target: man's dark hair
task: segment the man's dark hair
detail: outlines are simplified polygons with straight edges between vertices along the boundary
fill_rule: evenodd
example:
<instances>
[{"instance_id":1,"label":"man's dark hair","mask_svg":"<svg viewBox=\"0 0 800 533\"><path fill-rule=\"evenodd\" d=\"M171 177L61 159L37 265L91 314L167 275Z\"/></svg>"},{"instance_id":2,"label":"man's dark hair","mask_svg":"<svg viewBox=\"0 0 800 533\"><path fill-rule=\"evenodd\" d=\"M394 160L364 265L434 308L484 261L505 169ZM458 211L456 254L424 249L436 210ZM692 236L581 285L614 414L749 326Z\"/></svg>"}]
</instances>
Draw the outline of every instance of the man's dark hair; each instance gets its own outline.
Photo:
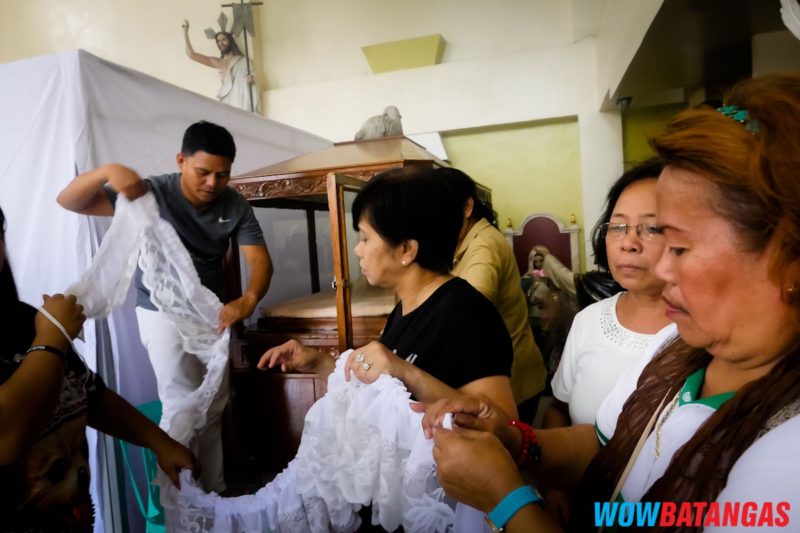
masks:
<instances>
[{"instance_id":1,"label":"man's dark hair","mask_svg":"<svg viewBox=\"0 0 800 533\"><path fill-rule=\"evenodd\" d=\"M185 132L182 143L181 152L184 156L190 156L199 151L204 151L210 154L230 158L231 162L235 159L236 151L236 147L232 136L228 130L221 126L205 121L200 121L189 126Z\"/></svg>"},{"instance_id":2,"label":"man's dark hair","mask_svg":"<svg viewBox=\"0 0 800 533\"><path fill-rule=\"evenodd\" d=\"M358 231L358 224L362 219L369 223L382 238L393 246L397 246L408 240L416 240L419 246L415 261L424 269L444 274L451 270L456 246L463 219L463 206L449 198L452 192L438 173L442 170L419 166L407 166L386 171L376 176L360 191L353 204L352 211L354 228Z\"/></svg>"},{"instance_id":3,"label":"man's dark hair","mask_svg":"<svg viewBox=\"0 0 800 533\"><path fill-rule=\"evenodd\" d=\"M646 179L657 179L663 169L663 164L658 158L652 158L636 165L621 176L611 187L608 193L604 211L594 227L591 238L595 263L600 269L608 271L609 267L605 241L601 225L609 222L618 201L621 195L627 187L636 182Z\"/></svg>"}]
</instances>

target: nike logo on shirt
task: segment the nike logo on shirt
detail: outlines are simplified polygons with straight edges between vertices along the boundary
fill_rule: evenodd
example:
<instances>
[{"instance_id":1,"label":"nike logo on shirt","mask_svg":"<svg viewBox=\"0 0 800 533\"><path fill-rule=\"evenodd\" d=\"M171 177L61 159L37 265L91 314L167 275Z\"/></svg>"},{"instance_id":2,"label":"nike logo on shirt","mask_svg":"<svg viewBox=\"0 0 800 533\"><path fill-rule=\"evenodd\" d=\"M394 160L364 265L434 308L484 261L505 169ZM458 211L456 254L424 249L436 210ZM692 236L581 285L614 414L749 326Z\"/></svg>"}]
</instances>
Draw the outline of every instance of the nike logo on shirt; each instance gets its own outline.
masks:
<instances>
[{"instance_id":1,"label":"nike logo on shirt","mask_svg":"<svg viewBox=\"0 0 800 533\"><path fill-rule=\"evenodd\" d=\"M218 220L218 223L222 224L223 223L229 222L233 219L223 219L221 215Z\"/></svg>"}]
</instances>

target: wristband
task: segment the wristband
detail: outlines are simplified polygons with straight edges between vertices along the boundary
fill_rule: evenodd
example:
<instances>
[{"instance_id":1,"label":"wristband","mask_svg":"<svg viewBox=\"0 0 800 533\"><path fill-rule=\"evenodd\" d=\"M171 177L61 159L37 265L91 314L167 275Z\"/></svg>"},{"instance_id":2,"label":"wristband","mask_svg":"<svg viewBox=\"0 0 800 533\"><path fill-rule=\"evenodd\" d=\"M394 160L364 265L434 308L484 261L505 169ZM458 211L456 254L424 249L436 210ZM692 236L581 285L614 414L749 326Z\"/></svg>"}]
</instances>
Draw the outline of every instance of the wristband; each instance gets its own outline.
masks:
<instances>
[{"instance_id":1,"label":"wristband","mask_svg":"<svg viewBox=\"0 0 800 533\"><path fill-rule=\"evenodd\" d=\"M37 351L45 351L53 354L59 357L63 364L66 364L66 357L65 353L61 350L52 346L46 345L34 345L26 350L26 355L32 352Z\"/></svg>"},{"instance_id":2,"label":"wristband","mask_svg":"<svg viewBox=\"0 0 800 533\"><path fill-rule=\"evenodd\" d=\"M519 420L510 420L507 425L515 427L522 433L523 440L519 456L515 460L518 467L522 467L531 462L535 464L539 463L541 459L541 448L538 443L536 435L533 429L530 425Z\"/></svg>"},{"instance_id":3,"label":"wristband","mask_svg":"<svg viewBox=\"0 0 800 533\"><path fill-rule=\"evenodd\" d=\"M485 518L487 523L495 533L504 531L504 527L507 523L520 509L526 505L542 501L541 497L530 485L524 485L508 493L503 499Z\"/></svg>"}]
</instances>

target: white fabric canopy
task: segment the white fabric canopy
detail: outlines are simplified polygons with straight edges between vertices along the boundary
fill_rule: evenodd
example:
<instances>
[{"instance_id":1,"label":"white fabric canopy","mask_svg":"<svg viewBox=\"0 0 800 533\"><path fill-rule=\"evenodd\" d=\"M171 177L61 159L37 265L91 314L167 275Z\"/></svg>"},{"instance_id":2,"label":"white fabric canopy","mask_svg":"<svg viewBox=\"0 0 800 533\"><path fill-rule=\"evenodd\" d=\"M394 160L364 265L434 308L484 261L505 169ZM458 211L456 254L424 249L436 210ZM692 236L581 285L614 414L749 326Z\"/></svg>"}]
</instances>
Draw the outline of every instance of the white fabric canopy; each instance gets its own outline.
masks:
<instances>
[{"instance_id":1,"label":"white fabric canopy","mask_svg":"<svg viewBox=\"0 0 800 533\"><path fill-rule=\"evenodd\" d=\"M6 246L21 299L38 307L43 293L61 292L87 268L111 220L76 215L60 208L54 201L59 191L77 174L111 161L128 165L143 176L174 171L183 132L189 124L204 119L228 127L236 140L238 151L233 171L239 173L325 147L328 141L215 101L104 60L83 51L72 51L0 65L0 165L0 204L7 218ZM135 405L156 398L154 377L136 329L131 293L125 304L112 312L107 323L85 325L85 344L79 346L91 368L99 370L108 383ZM92 469L95 501L104 504L98 510L109 512L110 498L98 499L98 493L108 494L108 486L97 491L97 483L105 474L93 460ZM98 512L96 531L104 531L103 512ZM90 434L90 446L95 452L94 437ZM113 358L102 356L113 352Z\"/></svg>"}]
</instances>

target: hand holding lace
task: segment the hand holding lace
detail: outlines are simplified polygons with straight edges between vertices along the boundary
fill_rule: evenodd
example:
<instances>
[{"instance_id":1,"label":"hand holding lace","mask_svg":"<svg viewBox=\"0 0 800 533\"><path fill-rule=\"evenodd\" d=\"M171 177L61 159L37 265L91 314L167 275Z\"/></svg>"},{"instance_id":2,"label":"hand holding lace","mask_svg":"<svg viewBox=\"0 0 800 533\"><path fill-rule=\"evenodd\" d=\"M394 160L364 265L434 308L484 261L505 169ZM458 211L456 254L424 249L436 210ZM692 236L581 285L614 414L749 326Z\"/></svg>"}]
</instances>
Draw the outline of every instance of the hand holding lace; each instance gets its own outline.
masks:
<instances>
[{"instance_id":1,"label":"hand holding lace","mask_svg":"<svg viewBox=\"0 0 800 533\"><path fill-rule=\"evenodd\" d=\"M158 444L153 446L152 450L156 455L159 466L170 479L175 486L180 490L180 485L179 474L182 469L187 469L192 471L195 478L199 475L201 468L194 454L187 448L164 433Z\"/></svg>"},{"instance_id":2,"label":"hand holding lace","mask_svg":"<svg viewBox=\"0 0 800 533\"><path fill-rule=\"evenodd\" d=\"M381 374L388 374L399 379L405 383L403 372L403 365L408 364L394 354L380 342L374 341L360 348L354 350L349 354L345 369L345 379L349 381L353 375L363 382L369 384L377 380Z\"/></svg>"},{"instance_id":3,"label":"hand holding lace","mask_svg":"<svg viewBox=\"0 0 800 533\"><path fill-rule=\"evenodd\" d=\"M35 320L36 336L36 343L54 345L66 348L69 344L80 332L86 318L83 312L83 306L78 304L74 295L55 294L55 295L43 295L43 309L62 325L68 336L66 339L63 334L52 321L45 316L41 311L37 313Z\"/></svg>"},{"instance_id":4,"label":"hand holding lace","mask_svg":"<svg viewBox=\"0 0 800 533\"><path fill-rule=\"evenodd\" d=\"M132 201L142 196L148 192L148 188L146 184L136 172L129 168L118 164L110 164L103 167L108 180L108 184L117 192L124 195L127 198Z\"/></svg>"},{"instance_id":5,"label":"hand holding lace","mask_svg":"<svg viewBox=\"0 0 800 533\"><path fill-rule=\"evenodd\" d=\"M447 495L456 500L486 512L491 510L512 490L525 485L511 456L498 439L491 433L458 428L451 431L439 428L434 431L433 456L437 466L437 475Z\"/></svg>"},{"instance_id":6,"label":"hand holding lace","mask_svg":"<svg viewBox=\"0 0 800 533\"><path fill-rule=\"evenodd\" d=\"M423 430L427 437L431 438L435 428L441 427L443 417L445 413L453 413L453 421L455 425L466 428L493 433L504 443L508 449L514 450L517 443L518 430L509 431L508 422L510 418L505 412L485 395L472 396L468 395L460 395L453 397L445 398L427 406L422 422Z\"/></svg>"},{"instance_id":7,"label":"hand holding lace","mask_svg":"<svg viewBox=\"0 0 800 533\"><path fill-rule=\"evenodd\" d=\"M221 334L226 328L250 316L253 312L257 303L250 295L246 294L241 297L226 304L221 310L219 316L220 321L217 334Z\"/></svg>"}]
</instances>

